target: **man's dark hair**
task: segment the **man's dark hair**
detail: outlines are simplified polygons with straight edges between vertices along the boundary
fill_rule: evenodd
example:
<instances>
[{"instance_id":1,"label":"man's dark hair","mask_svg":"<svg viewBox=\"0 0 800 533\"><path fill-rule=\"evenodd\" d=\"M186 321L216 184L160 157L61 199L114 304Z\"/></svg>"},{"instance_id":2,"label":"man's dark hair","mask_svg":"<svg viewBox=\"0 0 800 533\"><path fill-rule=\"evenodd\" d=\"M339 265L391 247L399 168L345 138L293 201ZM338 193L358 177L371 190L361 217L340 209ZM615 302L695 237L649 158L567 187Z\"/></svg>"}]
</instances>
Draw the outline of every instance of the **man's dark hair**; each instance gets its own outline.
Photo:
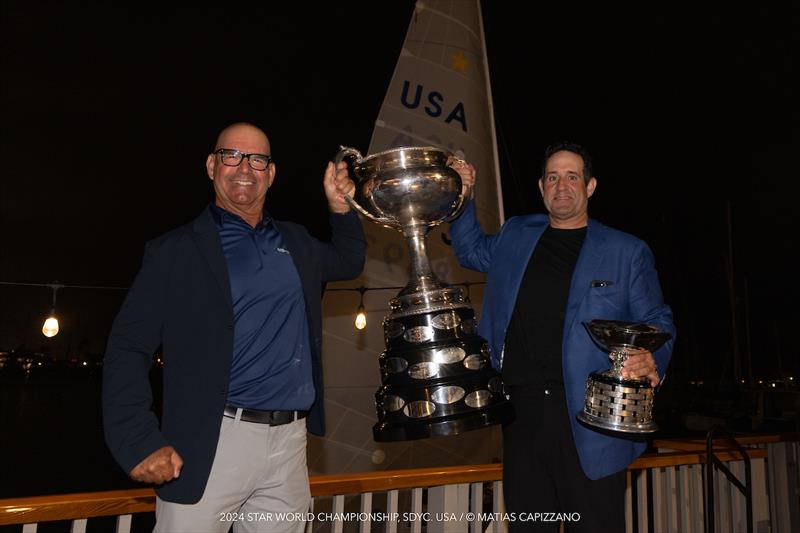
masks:
<instances>
[{"instance_id":1,"label":"man's dark hair","mask_svg":"<svg viewBox=\"0 0 800 533\"><path fill-rule=\"evenodd\" d=\"M561 141L552 144L547 147L544 154L540 179L544 177L546 171L547 163L552 155L560 151L569 151L581 157L583 161L584 179L587 184L593 175L592 162L591 156L585 147L576 143L568 141Z\"/></svg>"}]
</instances>

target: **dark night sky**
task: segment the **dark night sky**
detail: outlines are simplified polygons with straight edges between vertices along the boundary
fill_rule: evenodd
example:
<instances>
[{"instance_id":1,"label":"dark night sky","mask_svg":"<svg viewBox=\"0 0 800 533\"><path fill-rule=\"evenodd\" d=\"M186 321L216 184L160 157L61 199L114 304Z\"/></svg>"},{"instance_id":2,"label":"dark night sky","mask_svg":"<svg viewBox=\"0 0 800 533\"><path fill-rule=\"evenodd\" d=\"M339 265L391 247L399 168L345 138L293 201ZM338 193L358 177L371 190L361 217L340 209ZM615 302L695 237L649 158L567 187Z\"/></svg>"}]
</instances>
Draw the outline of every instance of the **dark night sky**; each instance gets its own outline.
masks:
<instances>
[{"instance_id":1,"label":"dark night sky","mask_svg":"<svg viewBox=\"0 0 800 533\"><path fill-rule=\"evenodd\" d=\"M0 148L0 281L128 286L139 267L144 241L194 217L212 197L203 164L219 130L232 121L247 120L262 126L270 136L279 176L267 202L274 216L304 222L315 234L326 234L321 171L341 143L365 150L414 8L412 1L313 4L275 2L182 9L165 5L150 10L139 3L87 6L6 0L0 9L2 140ZM513 2L485 3L484 15L508 216L542 209L535 183L545 145L569 137L586 144L595 155L599 187L589 207L593 217L646 239L653 248L667 299L675 311L680 337L674 365L693 375L717 376L730 349L729 291L726 284L727 212L730 205L735 282L742 335L748 313L755 374L775 368L778 353L784 370L800 371L793 326L798 322L796 269L789 260L795 250L798 130L796 73L798 20L793 14L759 4L740 11L669 7L668 11L559 8ZM49 305L49 289L0 287L0 347L50 345L51 351L100 350L122 296L118 292L65 289L58 293L64 333L49 341L38 332Z\"/></svg>"}]
</instances>

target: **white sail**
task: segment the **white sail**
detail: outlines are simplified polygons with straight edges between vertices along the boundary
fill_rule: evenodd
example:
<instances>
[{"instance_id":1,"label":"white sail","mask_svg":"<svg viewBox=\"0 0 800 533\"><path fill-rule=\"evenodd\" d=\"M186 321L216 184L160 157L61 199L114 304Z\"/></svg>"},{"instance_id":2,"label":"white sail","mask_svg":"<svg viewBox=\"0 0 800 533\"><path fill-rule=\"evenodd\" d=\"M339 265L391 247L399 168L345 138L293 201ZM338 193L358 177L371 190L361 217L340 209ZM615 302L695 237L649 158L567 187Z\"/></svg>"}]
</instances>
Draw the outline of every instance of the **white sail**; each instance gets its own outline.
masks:
<instances>
[{"instance_id":1,"label":"white sail","mask_svg":"<svg viewBox=\"0 0 800 533\"><path fill-rule=\"evenodd\" d=\"M432 146L463 154L477 169L479 178L476 191L477 212L485 229L497 229L503 220L496 146L479 0L418 0L397 65L375 125L371 143L364 156L399 146ZM389 313L388 302L399 290L368 290L363 297L368 320L366 330L354 329L355 311L359 304L359 293L328 291L324 298L323 348L326 386L326 414L329 431L324 439L312 438L309 445L309 469L315 474L489 462L500 458L499 427L469 431L461 435L392 443L374 443L371 428L377 421L373 395L381 384L378 357L384 349L382 318ZM403 287L408 281L409 253L401 233L364 220L368 246L366 267L358 281L330 285L328 289L348 287ZM433 229L427 236L427 253L434 271L441 281L451 284L470 283L470 300L478 312L483 292L483 275L459 267L446 239L447 224Z\"/></svg>"}]
</instances>

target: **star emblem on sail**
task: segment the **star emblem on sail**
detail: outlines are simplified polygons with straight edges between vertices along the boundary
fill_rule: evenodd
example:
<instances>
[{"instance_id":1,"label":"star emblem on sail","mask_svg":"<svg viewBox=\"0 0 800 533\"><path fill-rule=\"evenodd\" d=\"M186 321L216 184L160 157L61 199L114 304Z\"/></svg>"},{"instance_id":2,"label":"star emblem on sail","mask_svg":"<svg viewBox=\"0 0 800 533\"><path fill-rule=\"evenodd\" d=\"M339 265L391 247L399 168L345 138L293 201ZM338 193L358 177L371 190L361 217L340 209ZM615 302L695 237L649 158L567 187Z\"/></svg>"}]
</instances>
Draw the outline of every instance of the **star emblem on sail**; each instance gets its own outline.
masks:
<instances>
[{"instance_id":1,"label":"star emblem on sail","mask_svg":"<svg viewBox=\"0 0 800 533\"><path fill-rule=\"evenodd\" d=\"M455 70L459 71L463 74L467 74L469 65L469 63L466 57L462 51L459 51L451 56L452 61L450 66Z\"/></svg>"}]
</instances>

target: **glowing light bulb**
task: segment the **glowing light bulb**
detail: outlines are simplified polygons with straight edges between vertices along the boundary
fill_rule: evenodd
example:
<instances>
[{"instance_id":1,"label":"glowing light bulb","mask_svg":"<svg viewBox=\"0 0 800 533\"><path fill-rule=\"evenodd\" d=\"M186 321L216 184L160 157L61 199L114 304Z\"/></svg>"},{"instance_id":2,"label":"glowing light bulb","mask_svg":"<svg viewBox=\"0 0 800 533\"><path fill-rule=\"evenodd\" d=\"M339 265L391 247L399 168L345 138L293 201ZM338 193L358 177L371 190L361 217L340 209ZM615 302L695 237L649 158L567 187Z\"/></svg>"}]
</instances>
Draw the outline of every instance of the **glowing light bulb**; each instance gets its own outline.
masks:
<instances>
[{"instance_id":1,"label":"glowing light bulb","mask_svg":"<svg viewBox=\"0 0 800 533\"><path fill-rule=\"evenodd\" d=\"M50 316L52 317L47 318L42 328L42 333L47 337L52 337L58 334L59 330L59 322L55 316Z\"/></svg>"},{"instance_id":2,"label":"glowing light bulb","mask_svg":"<svg viewBox=\"0 0 800 533\"><path fill-rule=\"evenodd\" d=\"M360 330L363 330L366 326L366 318L365 311L363 305L358 307L358 309L355 321L355 327Z\"/></svg>"}]
</instances>

